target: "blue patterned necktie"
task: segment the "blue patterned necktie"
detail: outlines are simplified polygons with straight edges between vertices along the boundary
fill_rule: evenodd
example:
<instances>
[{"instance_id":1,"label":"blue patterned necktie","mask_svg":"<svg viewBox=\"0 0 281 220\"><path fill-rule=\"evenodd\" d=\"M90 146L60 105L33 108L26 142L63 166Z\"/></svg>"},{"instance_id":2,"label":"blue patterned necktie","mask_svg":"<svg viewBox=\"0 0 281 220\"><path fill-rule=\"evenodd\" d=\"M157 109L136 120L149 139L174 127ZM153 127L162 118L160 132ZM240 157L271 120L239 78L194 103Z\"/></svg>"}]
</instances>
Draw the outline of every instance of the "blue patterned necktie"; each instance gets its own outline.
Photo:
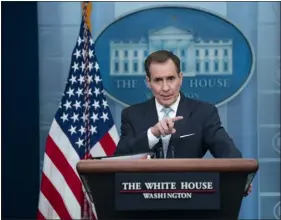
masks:
<instances>
[{"instance_id":1,"label":"blue patterned necktie","mask_svg":"<svg viewBox=\"0 0 281 220\"><path fill-rule=\"evenodd\" d=\"M164 158L166 158L167 154L167 152L168 148L171 135L167 135L165 136L161 136L163 147ZM164 115L162 119L166 118L170 118L169 115L169 113L173 111L171 108L164 108L160 111L164 112Z\"/></svg>"}]
</instances>

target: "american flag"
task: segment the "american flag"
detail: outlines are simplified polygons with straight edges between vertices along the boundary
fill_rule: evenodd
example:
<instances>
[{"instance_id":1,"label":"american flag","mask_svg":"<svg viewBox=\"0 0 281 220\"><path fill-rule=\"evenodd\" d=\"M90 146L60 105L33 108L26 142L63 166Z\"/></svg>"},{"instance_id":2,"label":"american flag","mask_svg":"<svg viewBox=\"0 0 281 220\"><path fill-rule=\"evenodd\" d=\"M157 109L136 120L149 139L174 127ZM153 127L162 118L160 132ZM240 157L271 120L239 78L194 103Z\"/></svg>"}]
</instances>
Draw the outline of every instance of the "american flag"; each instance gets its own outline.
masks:
<instances>
[{"instance_id":1,"label":"american flag","mask_svg":"<svg viewBox=\"0 0 281 220\"><path fill-rule=\"evenodd\" d=\"M45 151L38 210L38 219L81 219L85 210L92 204L85 203L85 196L82 184L77 172L76 167L77 162L82 159L98 156L108 156L113 155L119 138L105 95L96 55L94 48L94 44L89 27L83 15L80 28L80 32L72 54L70 70L65 89L60 105L56 113L47 138ZM89 210L96 215L93 205Z\"/></svg>"}]
</instances>

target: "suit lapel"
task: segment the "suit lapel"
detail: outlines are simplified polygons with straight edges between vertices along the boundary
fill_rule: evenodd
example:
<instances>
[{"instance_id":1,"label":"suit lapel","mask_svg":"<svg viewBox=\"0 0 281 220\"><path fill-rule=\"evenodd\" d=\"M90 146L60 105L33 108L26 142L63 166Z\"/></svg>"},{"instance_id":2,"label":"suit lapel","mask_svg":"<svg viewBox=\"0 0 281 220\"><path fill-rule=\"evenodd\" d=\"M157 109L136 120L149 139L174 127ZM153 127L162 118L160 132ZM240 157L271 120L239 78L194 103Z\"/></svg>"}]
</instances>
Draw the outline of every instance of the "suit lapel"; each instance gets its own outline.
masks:
<instances>
[{"instance_id":1,"label":"suit lapel","mask_svg":"<svg viewBox=\"0 0 281 220\"><path fill-rule=\"evenodd\" d=\"M185 98L184 94L181 93L181 98L178 107L177 111L176 116L183 116L183 119L176 122L175 121L174 128L176 129L176 133L171 135L171 138L169 144L168 150L167 157L171 157L172 150L171 147L173 144L175 148L175 146L181 134L185 132L187 123L192 112L193 107L192 102Z\"/></svg>"},{"instance_id":2,"label":"suit lapel","mask_svg":"<svg viewBox=\"0 0 281 220\"><path fill-rule=\"evenodd\" d=\"M144 114L143 123L145 123L145 129L147 129L152 126L153 126L160 121L158 119L158 114L156 108L155 102L155 98L153 97L152 99L147 102L147 104L144 109ZM160 149L163 147L161 139L156 145L154 148L154 153L156 154L156 158L160 158ZM161 154L163 155L163 151Z\"/></svg>"},{"instance_id":3,"label":"suit lapel","mask_svg":"<svg viewBox=\"0 0 281 220\"><path fill-rule=\"evenodd\" d=\"M146 127L150 127L155 125L158 121L158 116L156 108L155 101L154 97L147 102L147 106L145 106L144 111L144 116L143 121L146 125Z\"/></svg>"}]
</instances>

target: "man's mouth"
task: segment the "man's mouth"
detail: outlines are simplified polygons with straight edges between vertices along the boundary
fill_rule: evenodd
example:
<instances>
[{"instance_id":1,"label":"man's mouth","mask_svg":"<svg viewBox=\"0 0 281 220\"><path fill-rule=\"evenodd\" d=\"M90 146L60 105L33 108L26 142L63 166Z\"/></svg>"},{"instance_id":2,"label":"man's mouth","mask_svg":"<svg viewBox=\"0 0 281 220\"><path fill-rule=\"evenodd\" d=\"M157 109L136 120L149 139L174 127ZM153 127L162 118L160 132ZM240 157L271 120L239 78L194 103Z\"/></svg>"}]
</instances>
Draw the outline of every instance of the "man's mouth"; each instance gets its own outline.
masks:
<instances>
[{"instance_id":1,"label":"man's mouth","mask_svg":"<svg viewBox=\"0 0 281 220\"><path fill-rule=\"evenodd\" d=\"M165 99L171 98L173 96L171 95L162 95L161 97Z\"/></svg>"}]
</instances>

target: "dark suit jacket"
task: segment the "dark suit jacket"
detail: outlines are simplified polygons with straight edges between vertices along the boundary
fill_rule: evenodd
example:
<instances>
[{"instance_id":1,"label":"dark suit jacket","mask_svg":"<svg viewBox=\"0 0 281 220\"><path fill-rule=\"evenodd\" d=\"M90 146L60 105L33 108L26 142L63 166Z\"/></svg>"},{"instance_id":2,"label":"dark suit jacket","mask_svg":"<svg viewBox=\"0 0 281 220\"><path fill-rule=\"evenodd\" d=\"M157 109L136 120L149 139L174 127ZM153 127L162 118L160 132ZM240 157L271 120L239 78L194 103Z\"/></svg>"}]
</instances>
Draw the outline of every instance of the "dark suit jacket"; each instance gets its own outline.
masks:
<instances>
[{"instance_id":1,"label":"dark suit jacket","mask_svg":"<svg viewBox=\"0 0 281 220\"><path fill-rule=\"evenodd\" d=\"M235 146L232 140L222 126L218 113L217 108L213 105L203 102L187 98L182 93L176 116L183 116L183 119L176 122L175 123L176 134L172 134L168 149L167 157L183 158L202 158L208 149L215 158L241 158L242 156L240 151ZM144 103L133 105L123 110L121 117L121 135L120 140L116 149L115 155L121 155L134 154L148 152L154 152L159 158L159 149L161 149L162 144L161 139L158 143L151 151L148 144L147 130L158 122L158 117L154 97ZM195 132L195 135L181 138L179 137L183 135L190 134Z\"/></svg>"}]
</instances>

